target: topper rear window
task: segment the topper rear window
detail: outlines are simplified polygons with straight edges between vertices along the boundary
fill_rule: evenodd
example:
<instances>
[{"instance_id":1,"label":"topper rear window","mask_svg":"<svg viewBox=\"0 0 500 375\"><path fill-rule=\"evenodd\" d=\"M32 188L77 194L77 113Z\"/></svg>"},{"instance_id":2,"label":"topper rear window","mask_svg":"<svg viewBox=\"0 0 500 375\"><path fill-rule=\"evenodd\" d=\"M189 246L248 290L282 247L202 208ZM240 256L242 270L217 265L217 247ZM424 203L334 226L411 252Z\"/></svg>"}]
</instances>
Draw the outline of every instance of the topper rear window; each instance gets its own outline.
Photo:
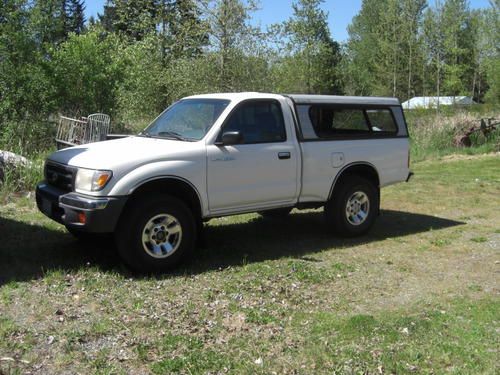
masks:
<instances>
[{"instance_id":1,"label":"topper rear window","mask_svg":"<svg viewBox=\"0 0 500 375\"><path fill-rule=\"evenodd\" d=\"M302 135L305 140L365 138L384 136L392 136L396 135L398 129L391 110L386 108L367 108L321 104L299 104L297 109Z\"/></svg>"}]
</instances>

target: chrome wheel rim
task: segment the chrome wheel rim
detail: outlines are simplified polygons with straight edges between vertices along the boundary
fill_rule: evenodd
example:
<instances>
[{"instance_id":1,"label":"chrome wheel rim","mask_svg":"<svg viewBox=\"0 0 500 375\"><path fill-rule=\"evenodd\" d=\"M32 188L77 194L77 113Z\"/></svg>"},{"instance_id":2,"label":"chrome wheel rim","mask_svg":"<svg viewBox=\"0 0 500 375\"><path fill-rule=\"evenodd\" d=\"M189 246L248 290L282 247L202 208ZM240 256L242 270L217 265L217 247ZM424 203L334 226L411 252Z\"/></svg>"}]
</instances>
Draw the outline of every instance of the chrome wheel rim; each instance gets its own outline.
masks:
<instances>
[{"instance_id":1,"label":"chrome wheel rim","mask_svg":"<svg viewBox=\"0 0 500 375\"><path fill-rule=\"evenodd\" d=\"M160 214L151 218L146 224L142 232L142 242L145 252L150 256L159 259L166 258L172 255L178 248L182 239L182 228L180 222L173 216L169 214Z\"/></svg>"},{"instance_id":2,"label":"chrome wheel rim","mask_svg":"<svg viewBox=\"0 0 500 375\"><path fill-rule=\"evenodd\" d=\"M346 217L349 223L356 226L363 224L366 220L368 216L370 207L370 203L367 194L361 191L356 191L358 192L353 193L347 201L346 208Z\"/></svg>"}]
</instances>

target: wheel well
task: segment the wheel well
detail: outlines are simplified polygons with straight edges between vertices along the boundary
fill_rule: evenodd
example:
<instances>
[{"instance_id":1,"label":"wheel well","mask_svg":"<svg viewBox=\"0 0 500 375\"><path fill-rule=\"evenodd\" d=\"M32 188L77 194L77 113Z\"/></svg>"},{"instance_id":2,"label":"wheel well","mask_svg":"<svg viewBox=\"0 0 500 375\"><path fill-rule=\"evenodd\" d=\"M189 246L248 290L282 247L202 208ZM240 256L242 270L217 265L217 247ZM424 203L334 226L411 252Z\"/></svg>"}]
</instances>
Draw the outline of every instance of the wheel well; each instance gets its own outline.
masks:
<instances>
[{"instance_id":1,"label":"wheel well","mask_svg":"<svg viewBox=\"0 0 500 375\"><path fill-rule=\"evenodd\" d=\"M380 191L380 182L378 173L374 167L370 165L366 164L358 164L349 166L340 172L334 181L330 194L329 198L331 197L335 189L339 182L351 176L356 175L365 178L369 180L374 184L378 191Z\"/></svg>"},{"instance_id":2,"label":"wheel well","mask_svg":"<svg viewBox=\"0 0 500 375\"><path fill-rule=\"evenodd\" d=\"M158 179L147 182L135 189L127 202L131 202L139 196L146 195L155 192L159 192L167 194L182 200L191 210L196 219L201 219L202 214L201 203L198 195L195 189L188 183L182 180L173 178L166 178L162 179Z\"/></svg>"}]
</instances>

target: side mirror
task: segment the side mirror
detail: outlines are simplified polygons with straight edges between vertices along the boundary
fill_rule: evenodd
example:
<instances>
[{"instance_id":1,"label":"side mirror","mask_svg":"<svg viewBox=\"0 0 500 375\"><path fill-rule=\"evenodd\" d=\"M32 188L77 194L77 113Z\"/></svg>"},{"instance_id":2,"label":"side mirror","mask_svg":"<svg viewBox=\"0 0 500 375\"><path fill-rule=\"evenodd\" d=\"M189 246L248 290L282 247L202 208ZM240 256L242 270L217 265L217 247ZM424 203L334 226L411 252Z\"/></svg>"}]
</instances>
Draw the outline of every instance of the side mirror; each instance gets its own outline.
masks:
<instances>
[{"instance_id":1,"label":"side mirror","mask_svg":"<svg viewBox=\"0 0 500 375\"><path fill-rule=\"evenodd\" d=\"M220 145L233 145L241 143L243 139L243 137L240 131L230 131L222 133L221 141L216 144Z\"/></svg>"}]
</instances>

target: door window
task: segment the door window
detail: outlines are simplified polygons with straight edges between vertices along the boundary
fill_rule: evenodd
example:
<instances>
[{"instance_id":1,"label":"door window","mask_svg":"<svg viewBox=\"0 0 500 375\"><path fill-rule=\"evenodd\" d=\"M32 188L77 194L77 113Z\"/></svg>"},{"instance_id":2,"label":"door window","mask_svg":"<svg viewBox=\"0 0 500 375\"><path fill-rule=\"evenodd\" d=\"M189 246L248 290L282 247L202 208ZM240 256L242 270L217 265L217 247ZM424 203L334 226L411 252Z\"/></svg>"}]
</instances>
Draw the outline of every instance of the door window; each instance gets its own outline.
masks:
<instances>
[{"instance_id":1,"label":"door window","mask_svg":"<svg viewBox=\"0 0 500 375\"><path fill-rule=\"evenodd\" d=\"M218 140L222 137L222 132L239 131L242 136L242 144L268 143L273 142L282 142L286 141L286 134L283 116L281 108L277 101L249 101L239 105L229 116L224 125L223 130L219 135Z\"/></svg>"}]
</instances>

